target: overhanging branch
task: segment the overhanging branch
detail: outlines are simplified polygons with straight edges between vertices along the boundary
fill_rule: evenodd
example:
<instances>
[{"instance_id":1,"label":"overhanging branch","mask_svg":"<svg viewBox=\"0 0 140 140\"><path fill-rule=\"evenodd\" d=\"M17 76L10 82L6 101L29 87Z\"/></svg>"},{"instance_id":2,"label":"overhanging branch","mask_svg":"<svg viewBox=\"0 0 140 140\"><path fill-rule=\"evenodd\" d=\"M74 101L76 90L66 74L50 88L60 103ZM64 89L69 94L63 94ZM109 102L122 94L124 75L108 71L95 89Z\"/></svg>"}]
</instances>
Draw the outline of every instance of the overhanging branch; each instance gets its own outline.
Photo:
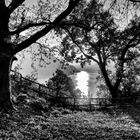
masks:
<instances>
[{"instance_id":1,"label":"overhanging branch","mask_svg":"<svg viewBox=\"0 0 140 140\"><path fill-rule=\"evenodd\" d=\"M52 23L50 22L41 22L39 23L30 23L22 27L19 27L17 30L13 31L10 32L11 35L18 34L32 27L36 27L40 26L49 25Z\"/></svg>"},{"instance_id":2,"label":"overhanging branch","mask_svg":"<svg viewBox=\"0 0 140 140\"><path fill-rule=\"evenodd\" d=\"M63 29L67 32L71 39L74 44L79 48L81 52L87 59L91 59L92 60L98 64L99 63L98 60L97 60L91 56L86 54L82 49L80 45L79 47L79 43L78 45L77 41L74 40L73 36L67 28L63 27L62 29Z\"/></svg>"},{"instance_id":3,"label":"overhanging branch","mask_svg":"<svg viewBox=\"0 0 140 140\"><path fill-rule=\"evenodd\" d=\"M65 20L64 22L61 22L60 27L63 27L63 26L75 26L76 27L78 27L88 31L90 31L91 29L93 29L93 26L92 27L88 26L82 23L71 23L71 22L66 22ZM95 25L94 26L95 26Z\"/></svg>"},{"instance_id":4,"label":"overhanging branch","mask_svg":"<svg viewBox=\"0 0 140 140\"><path fill-rule=\"evenodd\" d=\"M70 0L69 3L69 4L66 10L65 10L53 21L51 25L49 25L41 30L34 34L30 37L24 41L17 45L17 46L14 50L14 52L15 54L20 51L26 48L31 45L31 44L35 42L39 39L44 36L50 31L54 28L58 26L63 19L66 18L66 15L67 17L78 4L80 1L81 0L77 0L73 1L75 0Z\"/></svg>"},{"instance_id":5,"label":"overhanging branch","mask_svg":"<svg viewBox=\"0 0 140 140\"><path fill-rule=\"evenodd\" d=\"M140 0L130 0L128 1L135 2L140 2Z\"/></svg>"},{"instance_id":6,"label":"overhanging branch","mask_svg":"<svg viewBox=\"0 0 140 140\"><path fill-rule=\"evenodd\" d=\"M120 60L123 60L129 48L131 48L137 46L140 43L140 39L137 40L137 42L134 42L140 34L140 32L134 35L134 37L131 40L129 40L128 44L126 45L126 47L122 50L121 57L120 57ZM133 43L134 42L134 43Z\"/></svg>"},{"instance_id":7,"label":"overhanging branch","mask_svg":"<svg viewBox=\"0 0 140 140\"><path fill-rule=\"evenodd\" d=\"M12 13L18 6L22 4L25 0L12 0L12 1L8 7L10 13Z\"/></svg>"}]
</instances>

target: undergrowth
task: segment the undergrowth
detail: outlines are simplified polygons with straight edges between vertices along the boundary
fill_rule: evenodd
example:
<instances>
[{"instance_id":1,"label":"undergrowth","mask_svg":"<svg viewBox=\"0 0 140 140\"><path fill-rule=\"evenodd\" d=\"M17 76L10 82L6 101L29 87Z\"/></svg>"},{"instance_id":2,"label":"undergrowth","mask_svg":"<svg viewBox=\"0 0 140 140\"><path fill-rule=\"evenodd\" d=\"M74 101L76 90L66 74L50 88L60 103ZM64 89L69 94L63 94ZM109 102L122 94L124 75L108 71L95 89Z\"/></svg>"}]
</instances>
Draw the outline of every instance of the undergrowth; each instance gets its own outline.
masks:
<instances>
[{"instance_id":1,"label":"undergrowth","mask_svg":"<svg viewBox=\"0 0 140 140\"><path fill-rule=\"evenodd\" d=\"M61 108L52 108L46 112L42 111L41 112L37 112L30 107L19 106L17 110L12 112L9 114L5 114L1 113L0 116L1 120L0 127L0 140L57 140L139 140L140 138L140 114L139 107L131 107L123 109L113 109L106 111L83 112L76 111L72 111L67 109ZM131 115L134 114L135 118Z\"/></svg>"}]
</instances>

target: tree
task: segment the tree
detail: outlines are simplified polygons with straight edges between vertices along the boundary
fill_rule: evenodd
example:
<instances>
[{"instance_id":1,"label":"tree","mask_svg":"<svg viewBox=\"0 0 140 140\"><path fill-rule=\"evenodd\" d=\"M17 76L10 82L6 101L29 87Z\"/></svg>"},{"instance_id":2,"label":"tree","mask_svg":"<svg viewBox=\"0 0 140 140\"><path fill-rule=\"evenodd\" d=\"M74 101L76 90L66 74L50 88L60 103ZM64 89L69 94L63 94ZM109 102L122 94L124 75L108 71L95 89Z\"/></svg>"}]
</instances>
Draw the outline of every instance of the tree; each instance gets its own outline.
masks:
<instances>
[{"instance_id":1,"label":"tree","mask_svg":"<svg viewBox=\"0 0 140 140\"><path fill-rule=\"evenodd\" d=\"M131 48L137 47L140 42L140 29L139 31L140 23L138 18L136 22L132 21L126 29L122 31L118 30L117 25L115 24L113 19L109 12L104 11L101 4L100 5L95 2L91 1L86 7L84 3L80 3L81 5L71 14L69 18L74 26L71 27L67 26L60 25L61 29L63 30L65 34L60 51L61 55L69 62L75 61L81 64L82 68L86 63L91 63L92 60L99 66L102 75L110 93L112 97L113 101L119 96L119 91L120 83L122 82L122 78L124 70L124 66L127 61L132 61L135 56L135 54ZM109 73L108 67L112 62L115 66L115 76L112 78Z\"/></svg>"},{"instance_id":2,"label":"tree","mask_svg":"<svg viewBox=\"0 0 140 140\"><path fill-rule=\"evenodd\" d=\"M78 4L80 0L72 0L66 1L65 5L63 1L59 1L59 5L57 5L57 1L55 4L51 4L51 1L45 1L48 2L45 6L49 5L48 6L49 11L43 11L43 13L41 13L41 9L45 8L41 8L43 1L39 1L38 5L41 7L35 11L37 12L34 13L30 12L29 8L25 7L24 4L25 0L0 0L0 67L1 65L0 74L0 109L2 109L6 110L13 107L10 101L9 71L11 68L11 60L15 54L21 51L26 48L27 48L34 43L39 39L44 36L61 23L71 12ZM32 31L27 34L26 35L27 30ZM53 9L55 12L50 11Z\"/></svg>"},{"instance_id":3,"label":"tree","mask_svg":"<svg viewBox=\"0 0 140 140\"><path fill-rule=\"evenodd\" d=\"M133 99L138 97L136 96L139 96L140 87L139 89L140 83L139 78L140 74L139 71L140 71L139 67L140 65L139 56L137 57L130 62L128 62L125 68L123 79L121 85L122 91L122 95L123 97L127 97Z\"/></svg>"},{"instance_id":4,"label":"tree","mask_svg":"<svg viewBox=\"0 0 140 140\"><path fill-rule=\"evenodd\" d=\"M57 69L55 73L52 78L49 79L47 83L47 86L53 89L54 89L52 93L51 94L52 98L51 96L50 101L52 104L56 104L64 106L67 104L67 100L68 102L70 98L76 98L77 95L76 94L75 86L71 78L66 75L62 70Z\"/></svg>"},{"instance_id":5,"label":"tree","mask_svg":"<svg viewBox=\"0 0 140 140\"><path fill-rule=\"evenodd\" d=\"M138 17L139 15L140 1L138 0L120 0L122 1L118 0L101 0L100 2L104 5L104 9L109 11L115 19L116 21L117 22L123 25L124 26L128 24L130 20L134 18L136 14ZM124 22L123 24L121 23ZM123 26L122 28L124 28Z\"/></svg>"}]
</instances>

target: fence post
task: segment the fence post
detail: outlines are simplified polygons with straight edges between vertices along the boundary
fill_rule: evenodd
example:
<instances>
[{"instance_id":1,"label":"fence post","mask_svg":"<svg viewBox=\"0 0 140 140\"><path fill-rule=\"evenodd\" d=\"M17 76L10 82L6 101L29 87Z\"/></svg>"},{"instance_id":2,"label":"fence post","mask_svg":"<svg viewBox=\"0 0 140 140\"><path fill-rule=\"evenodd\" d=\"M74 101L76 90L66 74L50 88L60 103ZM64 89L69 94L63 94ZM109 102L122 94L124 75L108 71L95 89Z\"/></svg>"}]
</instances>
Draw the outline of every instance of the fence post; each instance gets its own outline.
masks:
<instances>
[{"instance_id":1,"label":"fence post","mask_svg":"<svg viewBox=\"0 0 140 140\"><path fill-rule=\"evenodd\" d=\"M22 75L20 75L20 85L22 85Z\"/></svg>"},{"instance_id":2,"label":"fence post","mask_svg":"<svg viewBox=\"0 0 140 140\"><path fill-rule=\"evenodd\" d=\"M74 99L73 110L75 110L75 106L76 102L75 98L72 99Z\"/></svg>"},{"instance_id":3,"label":"fence post","mask_svg":"<svg viewBox=\"0 0 140 140\"><path fill-rule=\"evenodd\" d=\"M19 85L19 89L18 90L19 92L23 92L24 90L23 86L22 83L23 85L22 79L22 75L18 73L17 74L17 82L20 82L18 83ZM18 80L18 78L19 78L19 79Z\"/></svg>"},{"instance_id":4,"label":"fence post","mask_svg":"<svg viewBox=\"0 0 140 140\"><path fill-rule=\"evenodd\" d=\"M89 107L90 113L92 109L91 102L91 98L89 98Z\"/></svg>"},{"instance_id":5,"label":"fence post","mask_svg":"<svg viewBox=\"0 0 140 140\"><path fill-rule=\"evenodd\" d=\"M40 83L38 88L39 94L41 91L41 86Z\"/></svg>"}]
</instances>

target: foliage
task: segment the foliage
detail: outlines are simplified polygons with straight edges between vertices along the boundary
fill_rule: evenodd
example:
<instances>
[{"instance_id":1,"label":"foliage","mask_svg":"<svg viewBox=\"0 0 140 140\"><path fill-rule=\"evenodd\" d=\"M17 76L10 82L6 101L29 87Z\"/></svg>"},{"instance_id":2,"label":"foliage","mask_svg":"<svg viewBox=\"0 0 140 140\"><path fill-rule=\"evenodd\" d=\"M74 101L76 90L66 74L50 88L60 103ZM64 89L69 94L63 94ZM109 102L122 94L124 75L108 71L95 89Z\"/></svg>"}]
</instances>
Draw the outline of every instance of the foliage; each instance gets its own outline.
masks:
<instances>
[{"instance_id":1,"label":"foliage","mask_svg":"<svg viewBox=\"0 0 140 140\"><path fill-rule=\"evenodd\" d=\"M33 37L36 41L30 41L30 45L27 46L26 45L23 47L27 49L25 50L21 49L21 50L17 52L23 51L22 57L25 57L23 53L28 52L32 59L34 64L37 60L39 62L39 66L43 66L47 65L51 63L51 61L47 60L46 59L46 58L51 59L53 58L53 49L51 49L52 45L50 45L50 40L54 40L54 42L58 41L58 37L54 35L54 28L58 26L59 22L59 20L65 19L66 17L67 12L71 12L68 10L72 9L71 10L77 5L80 0L76 1L70 0L71 1L56 0L52 1L50 0L46 1L40 0L39 1L32 3L34 4L27 5L23 3L22 5L21 5L11 14L10 23L9 23L12 36L12 43L16 44L24 42L26 40L28 40ZM42 32L42 35L40 35L35 33ZM23 31L24 33L25 31L25 35L21 35ZM33 46L29 46L33 44L35 45ZM58 58L57 61L61 61ZM53 60L54 63L57 60ZM47 33L46 29L48 29Z\"/></svg>"},{"instance_id":2,"label":"foliage","mask_svg":"<svg viewBox=\"0 0 140 140\"><path fill-rule=\"evenodd\" d=\"M123 79L121 85L120 89L121 87L122 89L121 88L122 94L122 96L125 97L131 98L132 100L137 98L140 94L139 93L140 89L139 87L140 83L139 78L140 74L139 76L139 57L137 57L132 61L127 63L127 64L125 68Z\"/></svg>"},{"instance_id":3,"label":"foliage","mask_svg":"<svg viewBox=\"0 0 140 140\"><path fill-rule=\"evenodd\" d=\"M33 1L32 3L28 4L27 1L23 0L1 0L0 5L0 59L0 64L4 66L0 69L0 99L1 101L0 108L5 110L6 111L11 108L12 110L12 104L10 100L10 94L9 69L11 69L11 61L14 55L15 55L19 52L23 51L27 48L28 48L33 44L40 44L40 40L41 41L45 42L41 44L38 50L39 53L35 54L34 49L31 48L31 54L34 54L36 61L37 60L45 60L46 56L47 58L51 54L46 52L47 48L49 48L47 44L45 48L44 49L44 45L47 40L45 36L61 23L61 21L65 19L72 11L78 4L80 0L66 0L65 2L62 0L58 0L50 1L52 0L43 1L45 0ZM44 37L44 40L42 40L42 37Z\"/></svg>"},{"instance_id":4,"label":"foliage","mask_svg":"<svg viewBox=\"0 0 140 140\"><path fill-rule=\"evenodd\" d=\"M47 101L42 98L36 98L35 100L31 99L30 98L30 102L29 100L27 104L34 112L39 113L43 112L41 111L47 112L49 109L49 104L45 102Z\"/></svg>"},{"instance_id":5,"label":"foliage","mask_svg":"<svg viewBox=\"0 0 140 140\"><path fill-rule=\"evenodd\" d=\"M139 16L138 14L140 3L140 1L138 0L121 0L123 1L115 0L100 0L100 2L104 5L104 9L109 11L115 20L118 25L119 23L120 29L125 29L123 28L127 27L128 24L131 19L135 18L135 16ZM127 19L127 23L126 21Z\"/></svg>"},{"instance_id":6,"label":"foliage","mask_svg":"<svg viewBox=\"0 0 140 140\"><path fill-rule=\"evenodd\" d=\"M70 15L68 21L71 21L73 26L69 27L70 26L60 26L60 27L65 35L66 36L62 36L62 43L61 47L60 52L64 59L70 62L74 61L81 64L81 67L85 67L83 66L88 63L90 64L93 60L100 67L101 74L108 89L111 95L114 99L118 97L119 91L119 87L122 81L123 74L124 70L124 67L128 61L132 61L140 52L135 53L132 48L137 48L139 44L139 29L140 21L138 17L136 21L131 21L128 27L124 30L120 30L109 12L104 10L102 5L92 1L88 3L81 2L79 7ZM114 66L114 68L110 74L109 68L110 65Z\"/></svg>"},{"instance_id":7,"label":"foliage","mask_svg":"<svg viewBox=\"0 0 140 140\"><path fill-rule=\"evenodd\" d=\"M18 107L22 105L23 106L29 107L36 112L40 113L42 111L47 111L49 106L49 103L47 103L44 97L39 91L39 84L34 82L33 80L37 79L34 76L34 75L29 76L29 75L25 78L23 78L19 73L13 72L15 73L11 75L12 89L12 99L15 106ZM45 94L48 94L46 91ZM30 79L27 79L28 78ZM22 81L19 81L20 80ZM40 90L41 92L41 89Z\"/></svg>"},{"instance_id":8,"label":"foliage","mask_svg":"<svg viewBox=\"0 0 140 140\"><path fill-rule=\"evenodd\" d=\"M112 54L116 54L117 56L117 52L114 52L116 45L118 45L118 41L116 39L118 36L118 32L116 29L117 27L113 20L108 12L104 12L102 8L102 5L97 4L96 2L91 2L91 0L88 4L82 3L81 4L77 9L79 8L80 9L75 12L75 10L71 16L71 21L76 26L68 27L66 26L61 28L63 29L66 35L63 39L61 52L60 52L64 58L68 61L74 61L81 64L81 67L84 67L85 64L88 63L90 64L92 60L93 61L97 63L99 67L104 78L104 80L110 90L112 85L111 81L109 75L108 77L107 67L110 63L114 57Z\"/></svg>"},{"instance_id":9,"label":"foliage","mask_svg":"<svg viewBox=\"0 0 140 140\"><path fill-rule=\"evenodd\" d=\"M59 105L64 107L65 106L70 103L69 100L71 98L76 98L77 94L76 96L75 88L74 84L71 78L66 75L62 70L57 69L55 73L52 78L49 79L47 83L47 86L50 88L54 89L51 94L52 97L50 97L49 102L50 100L52 104L55 105Z\"/></svg>"},{"instance_id":10,"label":"foliage","mask_svg":"<svg viewBox=\"0 0 140 140\"><path fill-rule=\"evenodd\" d=\"M118 109L111 109L110 111L102 112L91 112L93 113L85 112L77 112L65 114L62 114L63 110L59 112L59 108L42 115L40 114L33 114L33 112L24 108L13 112L11 115L4 114L0 114L1 118L1 127L0 138L7 139L11 138L12 139L21 140L30 139L41 140L39 139L57 140L55 139L65 140L65 139L69 140L73 139L74 140L87 140L91 139L100 140L104 139L108 140L115 139L121 140L125 139L132 140L138 139L140 138L140 134L139 129L140 129L139 120L139 108L129 107L124 110ZM58 115L56 115L56 111Z\"/></svg>"},{"instance_id":11,"label":"foliage","mask_svg":"<svg viewBox=\"0 0 140 140\"><path fill-rule=\"evenodd\" d=\"M11 74L11 79L12 93L16 96L20 94L21 92L25 94L31 90L29 89L34 89L35 91L37 87L35 86L37 86L35 82L37 79L36 75L33 74L35 73L30 73L32 74L25 76L27 77L24 77L19 73L15 71L14 70Z\"/></svg>"}]
</instances>

